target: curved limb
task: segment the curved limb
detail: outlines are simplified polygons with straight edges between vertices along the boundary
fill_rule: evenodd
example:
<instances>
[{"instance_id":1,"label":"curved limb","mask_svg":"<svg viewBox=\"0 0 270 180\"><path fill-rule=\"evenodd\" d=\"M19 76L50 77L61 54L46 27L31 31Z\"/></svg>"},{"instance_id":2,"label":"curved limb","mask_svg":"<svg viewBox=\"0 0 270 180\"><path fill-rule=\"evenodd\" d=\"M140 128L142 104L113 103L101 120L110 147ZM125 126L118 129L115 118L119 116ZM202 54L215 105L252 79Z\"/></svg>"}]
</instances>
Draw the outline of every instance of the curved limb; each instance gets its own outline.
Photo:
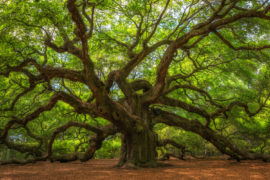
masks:
<instances>
[{"instance_id":1,"label":"curved limb","mask_svg":"<svg viewBox=\"0 0 270 180\"><path fill-rule=\"evenodd\" d=\"M160 114L158 115L154 115L154 119L158 122L164 123L170 126L176 126L188 131L194 132L214 145L221 153L226 154L235 159L239 161L239 160L244 159L254 160L259 159L265 161L269 161L270 159L270 155L265 154L251 153L248 152L244 150L237 148L233 143L232 145L231 141L220 135L208 127L203 126L199 121L195 120L190 120L174 114L170 112L162 111L164 110L159 110Z\"/></svg>"}]
</instances>

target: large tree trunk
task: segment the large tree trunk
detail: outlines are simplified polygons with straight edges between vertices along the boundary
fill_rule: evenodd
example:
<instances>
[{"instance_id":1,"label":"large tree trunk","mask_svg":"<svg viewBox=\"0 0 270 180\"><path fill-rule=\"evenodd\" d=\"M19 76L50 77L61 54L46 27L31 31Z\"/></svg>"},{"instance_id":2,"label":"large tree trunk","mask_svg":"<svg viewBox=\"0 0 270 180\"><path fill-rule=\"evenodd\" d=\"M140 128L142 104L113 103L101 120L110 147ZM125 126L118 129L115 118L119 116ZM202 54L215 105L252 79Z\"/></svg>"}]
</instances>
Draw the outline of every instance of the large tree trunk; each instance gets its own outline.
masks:
<instances>
[{"instance_id":1,"label":"large tree trunk","mask_svg":"<svg viewBox=\"0 0 270 180\"><path fill-rule=\"evenodd\" d=\"M120 160L118 165L121 167L154 167L157 165L156 158L156 153L157 137L155 133L151 130L146 128L144 129L139 131L137 130L133 132L130 132L122 136L122 143Z\"/></svg>"}]
</instances>

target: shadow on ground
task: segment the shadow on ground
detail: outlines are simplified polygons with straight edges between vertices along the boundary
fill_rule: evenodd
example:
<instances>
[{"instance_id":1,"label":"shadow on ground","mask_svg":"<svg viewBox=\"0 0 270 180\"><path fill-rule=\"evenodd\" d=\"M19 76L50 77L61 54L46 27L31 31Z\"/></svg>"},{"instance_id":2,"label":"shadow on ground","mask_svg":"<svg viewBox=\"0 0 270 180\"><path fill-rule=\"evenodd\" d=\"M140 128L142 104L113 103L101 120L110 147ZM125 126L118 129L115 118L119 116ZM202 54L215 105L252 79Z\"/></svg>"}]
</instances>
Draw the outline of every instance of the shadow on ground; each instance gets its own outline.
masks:
<instances>
[{"instance_id":1,"label":"shadow on ground","mask_svg":"<svg viewBox=\"0 0 270 180\"><path fill-rule=\"evenodd\" d=\"M8 165L0 166L0 179L23 179L27 180L32 179L47 179L45 180L54 179L92 179L90 180L99 179L121 180L125 179L138 180L181 179L235 179L242 179L246 180L251 179L270 179L270 163L265 163L258 161L243 161L239 163L235 161L231 160L210 159L206 160L187 160L185 161L173 159L168 161L164 161L164 163L172 165L163 167L131 170L127 169L121 169L114 167L117 163L117 159L111 159L109 160L92 160L83 163L79 162L61 163L57 162L53 163L47 162L39 162L34 164L20 165Z\"/></svg>"}]
</instances>

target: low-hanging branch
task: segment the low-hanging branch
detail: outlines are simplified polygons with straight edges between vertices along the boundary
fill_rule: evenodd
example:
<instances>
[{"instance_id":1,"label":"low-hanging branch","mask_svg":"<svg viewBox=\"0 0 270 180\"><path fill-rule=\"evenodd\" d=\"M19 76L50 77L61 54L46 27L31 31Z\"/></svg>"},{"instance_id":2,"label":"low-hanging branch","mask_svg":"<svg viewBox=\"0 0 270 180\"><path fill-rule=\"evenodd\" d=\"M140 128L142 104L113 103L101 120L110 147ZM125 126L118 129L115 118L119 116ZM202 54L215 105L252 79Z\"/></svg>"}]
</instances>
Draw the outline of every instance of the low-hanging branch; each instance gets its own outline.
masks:
<instances>
[{"instance_id":1,"label":"low-hanging branch","mask_svg":"<svg viewBox=\"0 0 270 180\"><path fill-rule=\"evenodd\" d=\"M225 154L229 155L234 159L240 160L247 159L252 160L256 159L260 159L264 161L270 161L270 156L269 154L265 154L251 153L241 149L237 148L237 146L231 143L229 140L222 136L218 134L208 127L206 129L199 121L195 120L190 120L174 114L170 112L162 111L164 110L159 109L159 115L153 115L157 122L158 122L166 124L170 126L176 126L188 131L194 132L213 144L219 151Z\"/></svg>"}]
</instances>

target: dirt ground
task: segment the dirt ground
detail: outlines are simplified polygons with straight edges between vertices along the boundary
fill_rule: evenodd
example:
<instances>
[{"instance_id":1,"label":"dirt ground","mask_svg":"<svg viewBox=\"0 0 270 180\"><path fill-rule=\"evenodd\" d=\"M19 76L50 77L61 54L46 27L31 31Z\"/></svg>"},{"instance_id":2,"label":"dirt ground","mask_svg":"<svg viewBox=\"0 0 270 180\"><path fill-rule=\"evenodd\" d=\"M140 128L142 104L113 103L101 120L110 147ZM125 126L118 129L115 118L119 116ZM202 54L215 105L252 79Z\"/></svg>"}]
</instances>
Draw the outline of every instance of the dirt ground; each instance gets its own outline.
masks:
<instances>
[{"instance_id":1,"label":"dirt ground","mask_svg":"<svg viewBox=\"0 0 270 180\"><path fill-rule=\"evenodd\" d=\"M89 179L93 180L97 179L122 180L126 179L137 180L161 180L167 179L171 180L178 179L223 179L232 179L236 180L241 179L245 180L252 179L270 179L270 163L265 163L258 161L246 161L238 162L231 160L210 159L206 160L185 160L185 161L173 159L168 161L164 161L165 164L169 164L172 166L154 168L136 169L137 170L127 169L120 169L115 167L118 160L114 159L108 160L92 160L83 163L79 162L60 163L58 162L53 163L47 162L39 162L34 164L20 165L4 165L0 166L0 179L8 180L11 179L26 179L24 180L37 179L39 180L44 179L48 180L53 179Z\"/></svg>"}]
</instances>

